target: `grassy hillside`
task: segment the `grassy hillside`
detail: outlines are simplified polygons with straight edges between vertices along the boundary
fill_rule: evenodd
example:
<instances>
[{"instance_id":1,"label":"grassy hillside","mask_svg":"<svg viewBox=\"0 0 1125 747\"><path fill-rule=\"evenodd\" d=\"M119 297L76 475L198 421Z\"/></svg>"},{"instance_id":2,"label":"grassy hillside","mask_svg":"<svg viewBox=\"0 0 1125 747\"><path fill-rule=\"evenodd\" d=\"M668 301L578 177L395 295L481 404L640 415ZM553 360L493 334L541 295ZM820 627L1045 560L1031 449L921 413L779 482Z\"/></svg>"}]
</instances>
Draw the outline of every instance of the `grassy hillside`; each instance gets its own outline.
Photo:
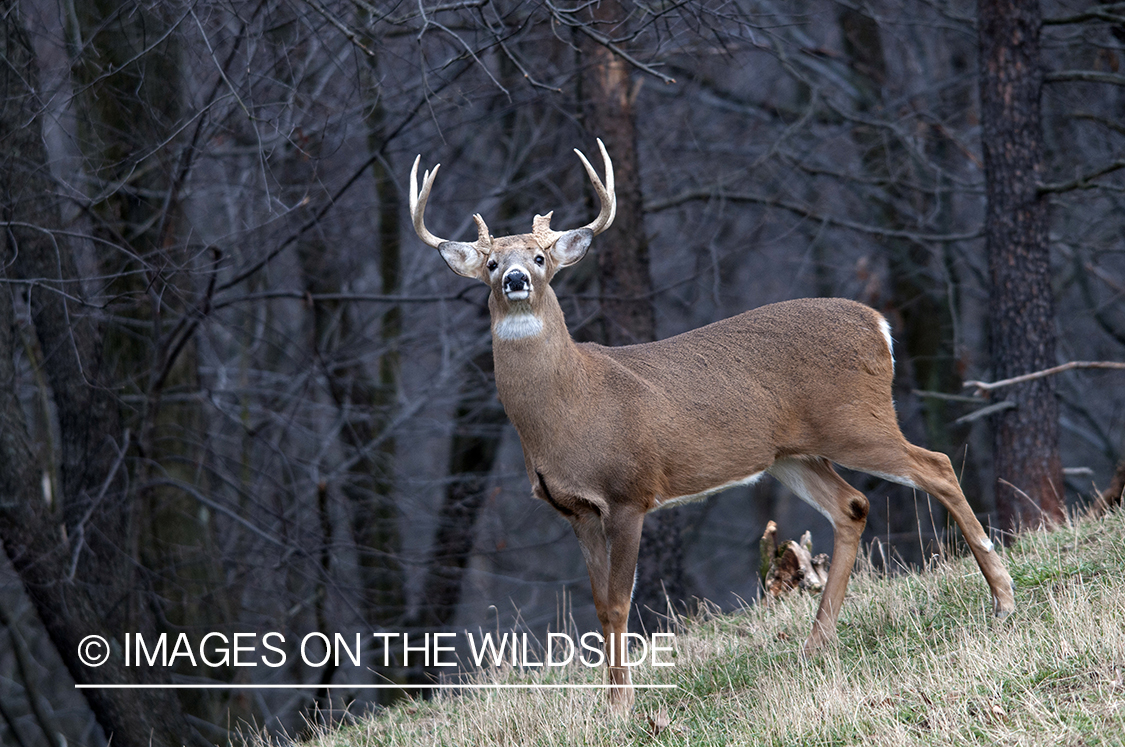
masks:
<instances>
[{"instance_id":1,"label":"grassy hillside","mask_svg":"<svg viewBox=\"0 0 1125 747\"><path fill-rule=\"evenodd\" d=\"M703 615L681 621L673 668L638 667L634 681L674 683L678 689L638 691L635 713L620 720L607 716L601 691L520 690L480 691L405 705L322 735L311 744L326 747L373 745L747 744L752 745L1123 745L1125 737L1125 511L1100 520L1081 520L1055 531L1026 533L1004 552L1016 587L1018 609L1002 622L992 619L986 587L971 558L936 561L922 573L883 578L868 570L856 569L841 616L839 647L819 659L804 662L797 654L811 623L817 599L797 596L771 607L759 606L731 615ZM600 683L601 671L578 666L550 673L550 681ZM486 672L484 679L511 682L536 681L537 672Z\"/></svg>"}]
</instances>

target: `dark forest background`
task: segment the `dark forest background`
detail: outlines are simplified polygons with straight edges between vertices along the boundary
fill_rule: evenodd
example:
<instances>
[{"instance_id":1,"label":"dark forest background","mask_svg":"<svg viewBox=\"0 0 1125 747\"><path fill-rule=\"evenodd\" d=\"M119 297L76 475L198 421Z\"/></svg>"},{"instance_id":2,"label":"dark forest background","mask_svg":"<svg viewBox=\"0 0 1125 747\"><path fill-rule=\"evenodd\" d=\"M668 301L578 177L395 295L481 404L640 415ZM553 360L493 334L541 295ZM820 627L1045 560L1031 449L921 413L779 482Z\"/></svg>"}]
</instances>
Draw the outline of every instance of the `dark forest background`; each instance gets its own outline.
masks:
<instances>
[{"instance_id":1,"label":"dark forest background","mask_svg":"<svg viewBox=\"0 0 1125 747\"><path fill-rule=\"evenodd\" d=\"M349 683L425 680L425 670L381 667L331 667L124 669L118 657L93 670L75 658L84 635L281 631L290 642L313 630L350 634L392 631L595 628L586 572L568 523L530 495L518 441L494 395L485 287L457 277L413 233L405 202L413 157L442 165L426 220L437 235L471 239L476 211L497 235L529 232L533 214L555 210L554 226L583 225L598 208L572 147L596 156L595 137L604 138L617 169L619 216L585 260L554 282L575 337L615 344L661 338L770 302L801 296L853 297L887 314L895 337L897 411L908 439L950 455L970 502L996 534L1059 519L1109 485L1125 437L1125 393L1120 372L1077 370L980 395L962 382L1001 379L1071 361L1121 361L1125 341L1125 4L1013 0L450 0L0 0L0 226L0 702L0 737L6 745L153 745L223 743L239 723L294 733L325 710L372 701L371 691L75 691L74 682ZM830 526L772 480L649 517L636 602L650 630L671 603L690 610L702 598L729 610L757 598L758 538L771 518L791 537L811 528L817 547L829 547ZM848 476L872 500L865 540L877 568L921 563L954 541L942 509L926 496L861 475Z\"/></svg>"}]
</instances>

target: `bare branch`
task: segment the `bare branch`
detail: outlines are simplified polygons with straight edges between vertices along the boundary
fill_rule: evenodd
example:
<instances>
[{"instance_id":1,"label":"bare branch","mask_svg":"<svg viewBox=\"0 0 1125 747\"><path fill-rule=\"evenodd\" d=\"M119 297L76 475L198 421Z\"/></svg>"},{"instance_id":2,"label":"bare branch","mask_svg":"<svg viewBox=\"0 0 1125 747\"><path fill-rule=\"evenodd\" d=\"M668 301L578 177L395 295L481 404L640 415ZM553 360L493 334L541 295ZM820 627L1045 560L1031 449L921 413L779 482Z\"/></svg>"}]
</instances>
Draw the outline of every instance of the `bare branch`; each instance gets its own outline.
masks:
<instances>
[{"instance_id":1,"label":"bare branch","mask_svg":"<svg viewBox=\"0 0 1125 747\"><path fill-rule=\"evenodd\" d=\"M1090 173L1078 177L1070 181L1052 184L1041 184L1038 188L1039 194L1058 193L1080 189L1091 189L1101 186L1092 182L1093 180L1110 173L1125 168L1125 159L1119 159L1106 166Z\"/></svg>"},{"instance_id":2,"label":"bare branch","mask_svg":"<svg viewBox=\"0 0 1125 747\"><path fill-rule=\"evenodd\" d=\"M1125 15L1120 11L1125 11L1125 2L1102 5L1083 12L1071 15L1042 19L1043 26L1056 25L1077 24L1092 21L1101 21L1116 24L1125 23Z\"/></svg>"},{"instance_id":3,"label":"bare branch","mask_svg":"<svg viewBox=\"0 0 1125 747\"><path fill-rule=\"evenodd\" d=\"M374 57L374 52L361 41L358 34L341 21L331 14L328 11L321 3L316 0L304 0L316 11L343 34L345 38L369 57Z\"/></svg>"},{"instance_id":4,"label":"bare branch","mask_svg":"<svg viewBox=\"0 0 1125 747\"><path fill-rule=\"evenodd\" d=\"M733 202L744 202L780 208L804 218L868 234L893 238L902 238L919 242L948 242L972 240L982 237L982 229L960 233L938 234L929 234L913 231L883 228L818 213L807 207L775 198L747 193L730 193L717 189L700 188L683 192L661 200L655 200L645 204L645 212L654 213L673 208L692 201L718 199Z\"/></svg>"},{"instance_id":5,"label":"bare branch","mask_svg":"<svg viewBox=\"0 0 1125 747\"><path fill-rule=\"evenodd\" d=\"M1087 120L1094 122L1119 133L1125 135L1125 125L1118 121L1109 119L1089 112L1079 112L1073 115L1075 119Z\"/></svg>"},{"instance_id":6,"label":"bare branch","mask_svg":"<svg viewBox=\"0 0 1125 747\"><path fill-rule=\"evenodd\" d=\"M631 65L642 71L659 79L666 84L676 83L675 79L658 71L650 65L637 60L622 49L611 39L596 31L587 24L566 17L564 13L551 2L547 2L546 4L555 20L561 24L574 28L588 37L595 42L603 46L626 61Z\"/></svg>"},{"instance_id":7,"label":"bare branch","mask_svg":"<svg viewBox=\"0 0 1125 747\"><path fill-rule=\"evenodd\" d=\"M467 301L468 291L478 290L470 286L465 291L448 295L420 295L416 296L361 293L333 293L313 294L298 290L279 290L258 292L227 299L213 305L213 311L232 305L260 300L277 299L289 299L302 300L309 304L320 302L358 302L396 304L411 303L432 303L452 301Z\"/></svg>"},{"instance_id":8,"label":"bare branch","mask_svg":"<svg viewBox=\"0 0 1125 747\"><path fill-rule=\"evenodd\" d=\"M1061 70L1044 74L1044 83L1069 82L1081 82L1104 83L1116 85L1125 85L1125 75L1121 75L1091 70Z\"/></svg>"},{"instance_id":9,"label":"bare branch","mask_svg":"<svg viewBox=\"0 0 1125 747\"><path fill-rule=\"evenodd\" d=\"M991 383L972 380L964 382L963 387L975 387L978 392L986 392L1016 384L1038 379L1074 369L1106 369L1125 370L1125 362L1097 361L1090 362L1084 361L1072 361L1055 367Z\"/></svg>"}]
</instances>

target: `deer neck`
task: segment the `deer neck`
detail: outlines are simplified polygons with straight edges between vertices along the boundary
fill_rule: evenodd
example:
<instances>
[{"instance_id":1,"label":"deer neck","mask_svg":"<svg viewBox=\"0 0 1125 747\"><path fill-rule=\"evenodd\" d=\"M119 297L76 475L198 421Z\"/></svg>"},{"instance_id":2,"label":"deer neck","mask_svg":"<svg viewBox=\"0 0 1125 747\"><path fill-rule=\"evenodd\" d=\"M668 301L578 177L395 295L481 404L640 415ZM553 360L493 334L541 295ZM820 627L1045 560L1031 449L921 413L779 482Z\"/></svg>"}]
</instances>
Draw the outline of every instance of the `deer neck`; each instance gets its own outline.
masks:
<instances>
[{"instance_id":1,"label":"deer neck","mask_svg":"<svg viewBox=\"0 0 1125 747\"><path fill-rule=\"evenodd\" d=\"M553 409L545 406L547 399L557 398L566 401L570 396L585 390L581 353L567 330L563 313L553 292L549 286L537 303L503 305L494 298L490 298L495 376L498 393L510 418L523 435L525 430L536 428L536 415Z\"/></svg>"}]
</instances>

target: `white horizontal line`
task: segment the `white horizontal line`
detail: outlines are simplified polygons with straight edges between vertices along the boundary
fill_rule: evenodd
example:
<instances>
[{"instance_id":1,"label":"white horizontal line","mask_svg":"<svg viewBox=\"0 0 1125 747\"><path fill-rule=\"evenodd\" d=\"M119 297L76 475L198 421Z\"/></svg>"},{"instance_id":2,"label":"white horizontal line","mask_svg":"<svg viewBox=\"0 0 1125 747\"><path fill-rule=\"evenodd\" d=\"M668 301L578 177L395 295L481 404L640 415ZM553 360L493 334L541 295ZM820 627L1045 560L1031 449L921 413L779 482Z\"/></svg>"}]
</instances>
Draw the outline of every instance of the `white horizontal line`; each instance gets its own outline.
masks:
<instances>
[{"instance_id":1,"label":"white horizontal line","mask_svg":"<svg viewBox=\"0 0 1125 747\"><path fill-rule=\"evenodd\" d=\"M277 689L282 690L357 689L610 689L628 687L639 689L675 689L679 686L672 684L647 684L626 685L598 684L503 684L499 683L435 684L329 684L325 685L313 684L182 684L178 683L152 684L118 683L116 684L76 684L75 689L196 689L219 690L258 690Z\"/></svg>"}]
</instances>

